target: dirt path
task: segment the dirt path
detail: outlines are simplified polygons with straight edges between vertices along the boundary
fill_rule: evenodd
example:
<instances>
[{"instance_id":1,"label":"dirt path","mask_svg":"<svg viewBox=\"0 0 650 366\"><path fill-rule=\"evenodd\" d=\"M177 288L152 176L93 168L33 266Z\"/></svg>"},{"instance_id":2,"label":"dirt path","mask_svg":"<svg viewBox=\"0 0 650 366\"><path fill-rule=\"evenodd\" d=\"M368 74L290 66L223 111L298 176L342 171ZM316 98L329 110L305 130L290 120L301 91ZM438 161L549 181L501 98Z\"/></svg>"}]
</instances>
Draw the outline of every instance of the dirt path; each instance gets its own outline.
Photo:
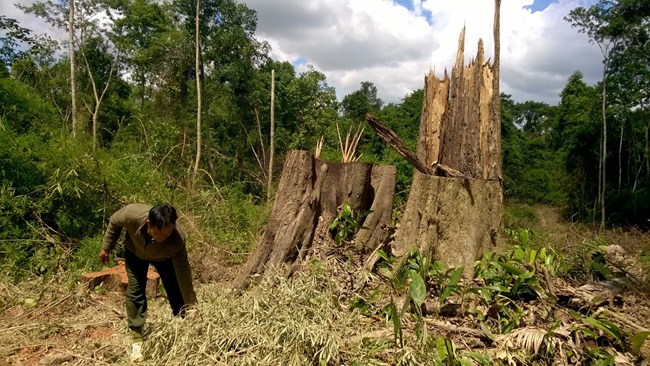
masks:
<instances>
[{"instance_id":1,"label":"dirt path","mask_svg":"<svg viewBox=\"0 0 650 366\"><path fill-rule=\"evenodd\" d=\"M559 208L543 205L537 205L534 209L539 221L540 226L545 229L557 229L566 226L560 215Z\"/></svg>"}]
</instances>

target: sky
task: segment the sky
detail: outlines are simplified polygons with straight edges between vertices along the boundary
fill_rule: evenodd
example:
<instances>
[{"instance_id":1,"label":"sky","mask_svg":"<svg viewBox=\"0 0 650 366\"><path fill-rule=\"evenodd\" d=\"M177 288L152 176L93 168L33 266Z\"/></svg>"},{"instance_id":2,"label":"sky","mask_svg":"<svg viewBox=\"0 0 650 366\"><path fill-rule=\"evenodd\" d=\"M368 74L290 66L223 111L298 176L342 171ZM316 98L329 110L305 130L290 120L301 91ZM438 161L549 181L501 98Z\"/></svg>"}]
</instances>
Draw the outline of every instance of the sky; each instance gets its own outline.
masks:
<instances>
[{"instance_id":1,"label":"sky","mask_svg":"<svg viewBox=\"0 0 650 366\"><path fill-rule=\"evenodd\" d=\"M272 48L271 56L276 60L292 62L298 72L305 72L309 65L324 73L330 86L336 87L339 101L347 94L359 89L362 81L371 81L377 88L379 97L386 103L398 103L412 91L423 87L424 75L432 69L440 78L446 68L450 71L455 59L460 31L466 26L465 62L475 55L479 38L484 40L487 57L492 57L494 44L492 35L494 0L239 0L258 12L257 38L268 41ZM574 7L589 5L589 0L501 0L501 91L510 94L516 102L532 100L555 104L559 103L559 94L571 74L576 71L584 72L586 83L594 84L598 81L602 66L600 51L562 18ZM13 6L16 0L0 0L0 14L19 20L22 26L32 29L38 33L53 33L41 20L24 14ZM17 0L22 3L33 3L35 0Z\"/></svg>"},{"instance_id":2,"label":"sky","mask_svg":"<svg viewBox=\"0 0 650 366\"><path fill-rule=\"evenodd\" d=\"M251 8L258 12L258 37L271 43L273 59L292 62L299 71L305 71L309 64L325 74L330 85L336 87L339 98L360 88L361 81L372 81L377 87L379 97L386 102L398 102L411 91L423 87L424 74L432 69L441 78L445 69L451 69L455 59L460 31L466 25L466 63L476 52L479 38L483 38L488 56L493 57L493 36L494 0L242 0ZM512 95L514 100L520 102L532 100L555 104L559 103L559 94L573 72L582 70L586 82L593 84L598 81L602 66L600 51L563 19L574 7L589 5L584 0L501 0L501 91Z\"/></svg>"}]
</instances>

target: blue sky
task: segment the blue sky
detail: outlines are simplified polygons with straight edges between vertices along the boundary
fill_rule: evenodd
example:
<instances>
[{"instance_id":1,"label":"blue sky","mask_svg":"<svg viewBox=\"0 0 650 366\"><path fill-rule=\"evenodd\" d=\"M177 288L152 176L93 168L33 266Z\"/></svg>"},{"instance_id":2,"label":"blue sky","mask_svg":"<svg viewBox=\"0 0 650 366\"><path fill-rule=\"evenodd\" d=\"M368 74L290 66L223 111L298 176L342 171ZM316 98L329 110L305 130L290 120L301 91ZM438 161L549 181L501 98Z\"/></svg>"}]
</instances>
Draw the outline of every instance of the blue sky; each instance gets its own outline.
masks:
<instances>
[{"instance_id":1,"label":"blue sky","mask_svg":"<svg viewBox=\"0 0 650 366\"><path fill-rule=\"evenodd\" d=\"M535 0L532 5L527 8L530 8L533 12L542 11L548 7L551 3L555 3L558 1L550 0Z\"/></svg>"}]
</instances>

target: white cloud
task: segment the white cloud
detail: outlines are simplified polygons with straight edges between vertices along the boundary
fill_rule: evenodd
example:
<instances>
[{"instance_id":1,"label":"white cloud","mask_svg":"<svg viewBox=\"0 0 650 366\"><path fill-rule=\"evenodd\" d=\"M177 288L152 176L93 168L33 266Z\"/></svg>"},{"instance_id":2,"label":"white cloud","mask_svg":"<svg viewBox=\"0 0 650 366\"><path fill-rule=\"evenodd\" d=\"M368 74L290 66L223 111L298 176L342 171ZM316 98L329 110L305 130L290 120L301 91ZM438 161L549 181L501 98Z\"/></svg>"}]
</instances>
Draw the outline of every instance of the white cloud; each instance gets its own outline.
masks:
<instances>
[{"instance_id":1,"label":"white cloud","mask_svg":"<svg viewBox=\"0 0 650 366\"><path fill-rule=\"evenodd\" d=\"M475 55L479 38L483 38L488 57L493 57L493 43L492 32L494 5L491 0L412 0L412 12L393 1L383 0L243 0L246 4L258 12L258 33L261 38L271 41L274 58L288 61L305 60L326 74L330 84L336 87L339 98L359 88L360 81L372 81L378 88L379 96L387 102L397 102L410 91L422 87L424 74L432 66L440 76L445 68L450 69L455 59L458 39L462 27L466 25L466 60ZM580 5L578 0L561 0L536 13L526 7L532 5L533 0L503 0L501 7L501 90L512 95L515 100L522 101L530 99L554 103L558 101L558 95L570 75L577 70L583 71L587 82L594 83L599 79L601 63L598 49L588 43L586 37L570 27L563 17L572 9Z\"/></svg>"},{"instance_id":2,"label":"white cloud","mask_svg":"<svg viewBox=\"0 0 650 366\"><path fill-rule=\"evenodd\" d=\"M494 5L492 0L402 0L410 3L411 11L392 0L241 0L258 13L258 36L268 41L272 47L272 58L283 61L304 62L325 73L329 84L336 87L339 98L359 88L361 81L372 81L377 87L380 98L387 102L399 102L408 92L422 87L424 74L433 67L440 76L444 68L450 69L455 59L458 37L462 27L466 26L466 60L474 55L479 37L483 38L488 57L493 56L492 30ZM588 84L598 82L601 71L601 56L596 46L589 44L586 37L570 27L563 17L572 9L580 5L580 0L559 0L542 11L534 12L524 7L532 4L533 0L502 0L501 9L501 91L511 94L516 101L533 100L557 103L559 93L572 73L577 70L582 71ZM24 14L13 6L14 0L0 0L0 13L19 20L23 26L31 28L40 33L48 33L59 39L65 39L65 33L54 31L37 18ZM24 0L20 3L32 3L36 0ZM306 69L303 64L298 70Z\"/></svg>"},{"instance_id":3,"label":"white cloud","mask_svg":"<svg viewBox=\"0 0 650 366\"><path fill-rule=\"evenodd\" d=\"M33 15L24 13L21 9L17 8L14 4L18 4L28 6L37 2L39 0L0 0L0 14L4 15L10 18L18 20L21 26L32 30L36 34L44 34L48 35L54 39L60 41L66 38L65 32L60 30L55 29L39 18Z\"/></svg>"}]
</instances>

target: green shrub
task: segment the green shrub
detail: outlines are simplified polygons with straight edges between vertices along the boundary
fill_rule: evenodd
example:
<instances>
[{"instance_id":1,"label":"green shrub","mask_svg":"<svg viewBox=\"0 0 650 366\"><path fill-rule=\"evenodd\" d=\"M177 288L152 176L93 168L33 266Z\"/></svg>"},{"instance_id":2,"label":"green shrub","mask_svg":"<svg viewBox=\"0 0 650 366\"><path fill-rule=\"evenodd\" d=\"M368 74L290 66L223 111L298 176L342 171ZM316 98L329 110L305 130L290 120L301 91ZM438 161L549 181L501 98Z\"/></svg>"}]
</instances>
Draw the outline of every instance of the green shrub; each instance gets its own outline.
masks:
<instances>
[{"instance_id":1,"label":"green shrub","mask_svg":"<svg viewBox=\"0 0 650 366\"><path fill-rule=\"evenodd\" d=\"M39 127L58 125L58 115L53 107L47 102L43 100L27 86L13 79L5 78L0 78L0 114L5 120L8 128L15 131L24 132Z\"/></svg>"},{"instance_id":2,"label":"green shrub","mask_svg":"<svg viewBox=\"0 0 650 366\"><path fill-rule=\"evenodd\" d=\"M534 208L527 204L513 203L507 203L504 208L504 226L507 228L519 229L532 227L536 225L539 220L535 212Z\"/></svg>"}]
</instances>

